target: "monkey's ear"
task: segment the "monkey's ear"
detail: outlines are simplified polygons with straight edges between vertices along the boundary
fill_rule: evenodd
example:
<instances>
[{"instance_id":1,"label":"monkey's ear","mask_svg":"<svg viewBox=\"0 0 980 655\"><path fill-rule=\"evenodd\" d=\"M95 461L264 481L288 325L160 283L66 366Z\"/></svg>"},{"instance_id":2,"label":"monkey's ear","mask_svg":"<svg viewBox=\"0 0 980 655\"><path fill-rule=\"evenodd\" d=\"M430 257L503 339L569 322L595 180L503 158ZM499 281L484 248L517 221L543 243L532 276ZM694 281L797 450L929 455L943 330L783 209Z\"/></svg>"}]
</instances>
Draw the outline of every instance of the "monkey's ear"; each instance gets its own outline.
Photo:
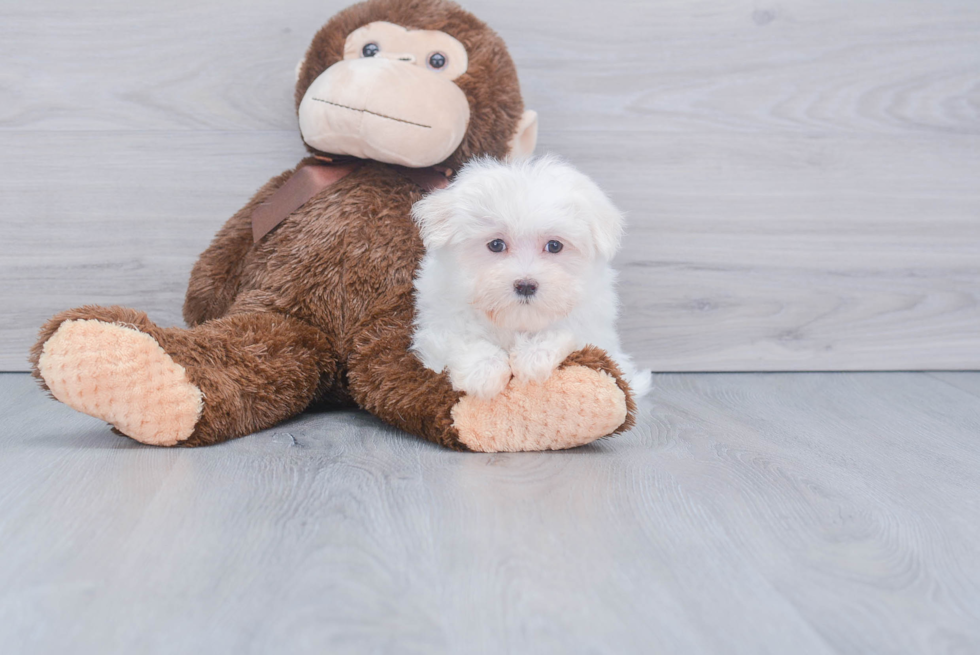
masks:
<instances>
[{"instance_id":1,"label":"monkey's ear","mask_svg":"<svg viewBox=\"0 0 980 655\"><path fill-rule=\"evenodd\" d=\"M455 202L455 195L453 187L429 193L412 207L412 216L418 226L423 243L427 250L438 249L446 246L454 236L453 223L453 217Z\"/></svg>"},{"instance_id":2,"label":"monkey's ear","mask_svg":"<svg viewBox=\"0 0 980 655\"><path fill-rule=\"evenodd\" d=\"M530 157L534 152L537 143L538 127L538 120L537 113L532 110L526 110L520 120L517 127L515 134L509 142L509 152L507 157L508 161L514 161Z\"/></svg>"},{"instance_id":3,"label":"monkey's ear","mask_svg":"<svg viewBox=\"0 0 980 655\"><path fill-rule=\"evenodd\" d=\"M295 69L295 82L298 82L299 80L302 69L306 61L308 53L304 53L304 56L297 63Z\"/></svg>"}]
</instances>

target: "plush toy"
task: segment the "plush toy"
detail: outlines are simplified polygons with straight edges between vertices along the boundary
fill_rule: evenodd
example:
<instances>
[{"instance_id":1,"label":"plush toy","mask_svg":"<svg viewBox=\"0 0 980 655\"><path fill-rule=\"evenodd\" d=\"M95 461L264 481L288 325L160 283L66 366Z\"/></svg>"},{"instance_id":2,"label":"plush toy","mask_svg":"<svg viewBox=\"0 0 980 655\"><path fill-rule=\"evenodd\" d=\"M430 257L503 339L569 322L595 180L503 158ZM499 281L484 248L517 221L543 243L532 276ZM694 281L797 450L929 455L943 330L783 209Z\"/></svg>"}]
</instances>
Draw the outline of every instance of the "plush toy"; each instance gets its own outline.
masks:
<instances>
[{"instance_id":1,"label":"plush toy","mask_svg":"<svg viewBox=\"0 0 980 655\"><path fill-rule=\"evenodd\" d=\"M337 13L315 36L298 71L296 94L300 132L311 154L295 168L271 179L221 230L193 268L184 307L188 329L158 327L141 311L119 307L87 306L59 313L44 326L31 354L34 374L56 399L113 425L117 431L144 444L198 446L216 443L271 427L312 405L359 406L395 427L453 449L485 452L572 448L631 427L634 407L627 382L605 352L591 346L572 354L546 383L521 385L514 382L489 402L454 391L446 374L429 371L410 351L413 313L413 276L424 252L410 207L474 156L519 157L533 152L537 127L536 114L524 110L514 65L501 39L480 20L445 0L369 0Z\"/></svg>"}]
</instances>

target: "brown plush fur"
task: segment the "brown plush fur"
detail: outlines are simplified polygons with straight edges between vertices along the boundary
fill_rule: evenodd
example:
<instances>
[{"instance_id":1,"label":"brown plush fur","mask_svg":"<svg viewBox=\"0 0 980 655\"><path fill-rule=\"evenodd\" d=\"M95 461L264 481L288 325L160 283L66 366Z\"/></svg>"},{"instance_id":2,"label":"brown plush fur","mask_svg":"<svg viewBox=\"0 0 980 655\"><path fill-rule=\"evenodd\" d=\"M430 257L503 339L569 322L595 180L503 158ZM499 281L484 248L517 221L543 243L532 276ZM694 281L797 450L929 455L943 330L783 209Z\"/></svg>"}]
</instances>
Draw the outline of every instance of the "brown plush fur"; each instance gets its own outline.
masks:
<instances>
[{"instance_id":1,"label":"brown plush fur","mask_svg":"<svg viewBox=\"0 0 980 655\"><path fill-rule=\"evenodd\" d=\"M204 410L187 446L210 444L264 429L296 414L314 402L355 403L391 424L449 448L464 449L453 426L451 410L460 398L445 375L426 370L409 351L414 308L413 277L424 250L409 211L421 195L422 189L391 166L371 161L318 195L253 246L250 213L296 171L288 171L270 180L245 207L225 224L193 269L184 308L189 329L159 328L141 312L117 307L84 307L59 314L45 325L31 355L35 370L44 344L66 319L93 319L130 326L153 337L204 393ZM382 19L408 27L445 30L468 47L470 70L456 81L469 98L471 109L469 132L446 164L454 169L475 155L504 156L523 109L514 66L501 40L480 21L445 0L370 0L338 13L314 38L297 84L297 103L315 77L340 58L347 33L366 23ZM609 372L626 395L630 415L619 431L632 426L634 403L620 372L602 351L590 348L572 355L563 365L575 364Z\"/></svg>"}]
</instances>

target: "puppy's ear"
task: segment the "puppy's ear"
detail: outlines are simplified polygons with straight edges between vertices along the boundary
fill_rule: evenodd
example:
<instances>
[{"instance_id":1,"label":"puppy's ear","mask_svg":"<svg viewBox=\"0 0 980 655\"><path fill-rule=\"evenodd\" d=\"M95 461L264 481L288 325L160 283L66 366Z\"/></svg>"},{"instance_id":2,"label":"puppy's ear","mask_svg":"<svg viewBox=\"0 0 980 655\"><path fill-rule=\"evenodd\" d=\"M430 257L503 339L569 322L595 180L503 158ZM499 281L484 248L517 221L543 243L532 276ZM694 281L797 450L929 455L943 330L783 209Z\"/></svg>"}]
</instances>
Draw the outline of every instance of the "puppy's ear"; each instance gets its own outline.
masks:
<instances>
[{"instance_id":1,"label":"puppy's ear","mask_svg":"<svg viewBox=\"0 0 980 655\"><path fill-rule=\"evenodd\" d=\"M577 210L588 223L597 257L610 261L618 251L624 230L624 219L623 215L595 183L583 176L575 191L575 201Z\"/></svg>"},{"instance_id":2,"label":"puppy's ear","mask_svg":"<svg viewBox=\"0 0 980 655\"><path fill-rule=\"evenodd\" d=\"M453 210L455 198L454 188L451 187L433 192L414 204L412 211L412 216L419 228L421 237L426 248L430 250L445 247L453 237Z\"/></svg>"}]
</instances>

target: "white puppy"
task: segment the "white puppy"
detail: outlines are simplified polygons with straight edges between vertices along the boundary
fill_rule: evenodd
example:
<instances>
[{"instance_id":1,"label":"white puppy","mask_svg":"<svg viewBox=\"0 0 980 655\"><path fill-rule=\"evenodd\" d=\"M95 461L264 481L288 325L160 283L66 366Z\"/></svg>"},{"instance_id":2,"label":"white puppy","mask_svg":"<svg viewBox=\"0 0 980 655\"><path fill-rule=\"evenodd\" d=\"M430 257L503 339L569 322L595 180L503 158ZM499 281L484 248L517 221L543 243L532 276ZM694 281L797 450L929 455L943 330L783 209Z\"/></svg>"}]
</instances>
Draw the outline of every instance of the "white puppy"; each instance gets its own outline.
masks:
<instances>
[{"instance_id":1,"label":"white puppy","mask_svg":"<svg viewBox=\"0 0 980 655\"><path fill-rule=\"evenodd\" d=\"M454 388L485 400L503 391L513 376L521 383L545 381L568 355L590 343L604 349L622 370L637 397L647 392L651 381L649 371L636 372L629 357L622 353L614 324L617 316L616 274L609 262L617 252L623 231L623 216L591 179L553 156L506 164L487 158L468 163L448 188L431 194L413 206L413 214L427 250L415 282L417 315L412 349L427 368L440 372L447 369Z\"/></svg>"}]
</instances>

